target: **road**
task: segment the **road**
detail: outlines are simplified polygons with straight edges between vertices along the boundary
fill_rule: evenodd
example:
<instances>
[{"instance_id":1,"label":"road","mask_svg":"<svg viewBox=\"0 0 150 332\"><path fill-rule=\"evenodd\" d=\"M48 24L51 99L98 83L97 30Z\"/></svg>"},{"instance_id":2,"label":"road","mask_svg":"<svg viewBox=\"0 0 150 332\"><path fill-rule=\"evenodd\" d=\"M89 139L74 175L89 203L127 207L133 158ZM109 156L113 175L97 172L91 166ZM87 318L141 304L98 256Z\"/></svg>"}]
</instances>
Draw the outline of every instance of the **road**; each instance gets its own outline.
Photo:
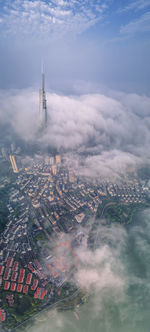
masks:
<instances>
[{"instance_id":1,"label":"road","mask_svg":"<svg viewBox=\"0 0 150 332\"><path fill-rule=\"evenodd\" d=\"M43 313L48 310L51 309L53 309L57 307L59 303L60 303L66 300L69 301L67 300L72 300L79 294L80 290L79 288L76 292L75 290L75 293L69 296L64 299L61 299L54 303L48 306L39 312L25 320L23 322L13 329L10 330L12 332L16 332L20 330L18 329L30 320L30 319L38 317L41 313ZM9 331L9 329L7 330Z\"/></svg>"}]
</instances>

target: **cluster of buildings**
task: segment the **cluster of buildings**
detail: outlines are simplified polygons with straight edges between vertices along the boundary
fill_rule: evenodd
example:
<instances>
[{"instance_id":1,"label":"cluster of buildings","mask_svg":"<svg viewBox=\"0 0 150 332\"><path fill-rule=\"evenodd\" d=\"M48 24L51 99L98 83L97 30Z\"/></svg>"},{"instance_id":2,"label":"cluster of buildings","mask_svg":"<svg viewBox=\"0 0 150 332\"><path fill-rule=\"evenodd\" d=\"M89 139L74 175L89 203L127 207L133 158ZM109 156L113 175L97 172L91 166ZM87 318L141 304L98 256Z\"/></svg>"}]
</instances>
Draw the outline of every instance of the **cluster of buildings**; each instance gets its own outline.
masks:
<instances>
[{"instance_id":1,"label":"cluster of buildings","mask_svg":"<svg viewBox=\"0 0 150 332\"><path fill-rule=\"evenodd\" d=\"M25 268L21 268L19 262L14 260L12 257L8 257L8 258L5 265L0 265L0 285L2 290L8 291L20 293L27 294L30 292L30 295L33 295L35 299L36 298L43 300L44 296L47 294L47 290L44 288L48 282L47 280L47 276L42 273L41 271L41 267L40 266L40 270L36 265L37 260L35 260L33 264L29 263L27 267ZM7 294L6 298L10 299L9 300L10 306L12 306L13 302L11 302L11 298L13 300L10 296L12 296ZM41 287L37 287L39 283ZM37 288L38 290L38 298L37 296Z\"/></svg>"},{"instance_id":2,"label":"cluster of buildings","mask_svg":"<svg viewBox=\"0 0 150 332\"><path fill-rule=\"evenodd\" d=\"M45 255L45 260L39 262L38 253L41 248L41 244L37 237L42 233L49 242L53 231L58 239L61 233L68 233L73 231L75 235L79 233L79 225L85 225L90 216L95 216L99 205L104 200L114 197L118 197L119 201L126 204L133 203L141 203L145 202L149 189L144 181L134 179L131 181L124 182L117 184L104 181L100 183L92 182L88 179L80 179L77 175L64 161L60 155L37 158L30 160L30 164L20 169L17 168L17 160L12 153L10 160L13 170L16 174L16 178L12 186L7 207L9 211L8 222L3 233L0 238L0 288L2 293L6 295L6 299L10 307L13 307L15 302L15 294L24 296L28 295L46 303L52 294L51 290L53 285L59 288L68 280L70 271L77 263L77 256L69 243L61 241L61 246L65 243L74 263L70 265L60 252L55 255ZM0 309L0 320L4 321L7 313Z\"/></svg>"},{"instance_id":3,"label":"cluster of buildings","mask_svg":"<svg viewBox=\"0 0 150 332\"><path fill-rule=\"evenodd\" d=\"M60 155L56 155L56 157L46 157L44 161L37 162L34 160L32 166L28 167L18 175L17 184L22 194L20 198L22 200L25 198L31 202L35 217L35 222L39 229L44 229L46 233L50 227L56 232L60 232L64 226L64 230L69 231L74 224L83 221L86 216L85 210L88 210L90 215L96 213L98 205L100 204L101 200L97 191L95 185L84 183L65 165L61 161ZM66 215L67 221L65 224L64 219ZM18 197L14 200L19 199Z\"/></svg>"},{"instance_id":4,"label":"cluster of buildings","mask_svg":"<svg viewBox=\"0 0 150 332\"><path fill-rule=\"evenodd\" d=\"M45 158L38 160L34 159L31 165L21 170L18 175L16 183L18 187L19 193L15 196L16 190L12 195L12 203L19 201L23 208L28 212L29 204L32 206L32 212L36 226L39 230L43 230L48 239L52 229L57 233L63 230L63 231L68 232L72 230L76 224L86 221L87 216L96 214L98 206L104 199L108 199L112 197L118 197L119 201L126 204L133 203L144 203L149 189L144 181L142 181L135 179L117 184L104 181L99 184L91 182L86 179L81 179L61 160L61 156L59 154L55 156L46 156ZM28 213L27 213L22 225L19 219L19 234L22 232L27 233L27 223ZM29 242L26 238L26 243L24 243L24 251L31 250Z\"/></svg>"},{"instance_id":5,"label":"cluster of buildings","mask_svg":"<svg viewBox=\"0 0 150 332\"><path fill-rule=\"evenodd\" d=\"M107 187L108 194L112 197L118 197L121 202L124 203L128 204L131 203L144 203L147 195L149 191L149 189L145 181L140 181L136 179L131 180L133 181L124 182L119 185L117 184L108 184Z\"/></svg>"}]
</instances>

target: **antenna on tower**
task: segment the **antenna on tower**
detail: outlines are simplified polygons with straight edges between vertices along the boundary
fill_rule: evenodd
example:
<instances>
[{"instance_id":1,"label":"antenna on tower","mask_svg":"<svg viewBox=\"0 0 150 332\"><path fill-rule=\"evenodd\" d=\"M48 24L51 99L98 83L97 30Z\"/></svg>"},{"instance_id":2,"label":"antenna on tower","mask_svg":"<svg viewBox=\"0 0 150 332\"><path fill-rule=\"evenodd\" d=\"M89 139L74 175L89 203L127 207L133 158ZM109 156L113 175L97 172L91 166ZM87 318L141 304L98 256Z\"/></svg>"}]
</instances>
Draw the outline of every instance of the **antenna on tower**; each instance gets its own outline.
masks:
<instances>
[{"instance_id":1,"label":"antenna on tower","mask_svg":"<svg viewBox=\"0 0 150 332\"><path fill-rule=\"evenodd\" d=\"M44 64L42 59L41 64L41 72L43 75L44 71Z\"/></svg>"},{"instance_id":2,"label":"antenna on tower","mask_svg":"<svg viewBox=\"0 0 150 332\"><path fill-rule=\"evenodd\" d=\"M45 86L45 82L44 69L44 64L42 59L41 66L42 80L42 90L44 91Z\"/></svg>"},{"instance_id":3,"label":"antenna on tower","mask_svg":"<svg viewBox=\"0 0 150 332\"><path fill-rule=\"evenodd\" d=\"M45 85L45 81L44 68L43 61L41 61L41 68L42 82L42 86L40 90L40 126L43 130L46 126L47 122L47 111L46 100Z\"/></svg>"}]
</instances>

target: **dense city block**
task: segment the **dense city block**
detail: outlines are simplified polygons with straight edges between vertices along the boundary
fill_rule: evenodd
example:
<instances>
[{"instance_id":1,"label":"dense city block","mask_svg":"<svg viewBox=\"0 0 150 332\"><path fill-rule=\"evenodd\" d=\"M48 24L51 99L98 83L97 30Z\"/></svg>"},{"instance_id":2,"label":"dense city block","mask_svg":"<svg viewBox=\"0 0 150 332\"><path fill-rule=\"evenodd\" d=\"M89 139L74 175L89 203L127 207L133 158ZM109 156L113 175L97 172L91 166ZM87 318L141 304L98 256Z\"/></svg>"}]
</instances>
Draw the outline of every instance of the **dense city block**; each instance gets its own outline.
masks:
<instances>
[{"instance_id":1,"label":"dense city block","mask_svg":"<svg viewBox=\"0 0 150 332\"><path fill-rule=\"evenodd\" d=\"M93 233L98 225L100 218L105 218L106 222L118 222L123 225L131 223L137 210L144 206L149 206L149 188L147 179L137 179L135 175L121 180L117 183L104 180L95 180L78 175L78 171L69 165L69 159L62 154L39 156L28 158L16 151L12 154L7 153L10 151L2 147L1 164L6 163L5 172L1 173L0 184L0 194L3 198L4 219L6 223L1 222L0 253L0 317L1 323L6 331L20 325L32 316L47 307L62 302L60 308L71 308L76 304L83 303L85 295L84 291L75 286L72 281L74 272L77 268L79 262L76 250L86 238L90 248L93 248ZM90 230L88 236L86 230L88 226Z\"/></svg>"}]
</instances>

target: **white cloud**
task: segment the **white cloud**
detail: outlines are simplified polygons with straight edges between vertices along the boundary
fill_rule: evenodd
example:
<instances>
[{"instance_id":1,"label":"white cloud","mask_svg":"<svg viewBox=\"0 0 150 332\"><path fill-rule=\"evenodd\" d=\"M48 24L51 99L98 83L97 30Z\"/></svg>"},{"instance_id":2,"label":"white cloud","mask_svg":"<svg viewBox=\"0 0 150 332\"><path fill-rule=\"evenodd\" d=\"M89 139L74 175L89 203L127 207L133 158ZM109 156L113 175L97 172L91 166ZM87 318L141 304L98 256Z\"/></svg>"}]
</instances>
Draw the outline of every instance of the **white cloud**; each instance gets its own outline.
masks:
<instances>
[{"instance_id":1,"label":"white cloud","mask_svg":"<svg viewBox=\"0 0 150 332\"><path fill-rule=\"evenodd\" d=\"M58 149L63 148L70 151L74 151L76 160L78 157L80 168L80 173L86 175L92 175L116 179L125 174L127 170L134 168L149 160L150 130L150 99L145 96L141 96L134 94L117 93L113 92L111 98L107 95L95 94L90 94L74 96L66 96L53 93L47 93L47 99L49 122L47 130L43 136L36 138L36 131L38 118L39 102L39 94L30 90L21 90L17 91L11 91L7 92L1 91L0 96L0 117L1 123L10 123L16 133L26 140L36 139L46 146L50 144ZM86 158L79 157L84 154Z\"/></svg>"},{"instance_id":2,"label":"white cloud","mask_svg":"<svg viewBox=\"0 0 150 332\"><path fill-rule=\"evenodd\" d=\"M125 25L122 25L120 29L120 33L123 35L132 35L136 33L150 32L150 11L148 11L148 12L142 15L138 18L132 21Z\"/></svg>"},{"instance_id":3,"label":"white cloud","mask_svg":"<svg viewBox=\"0 0 150 332\"><path fill-rule=\"evenodd\" d=\"M25 327L30 332L50 332L57 331L61 332L68 331L75 332L84 331L91 332L94 325L94 331L97 332L101 331L118 332L132 331L133 332L149 331L149 314L150 306L149 302L150 292L150 258L149 254L150 250L150 210L146 210L143 214L138 214L135 222L126 229L122 226L112 225L109 227L99 224L98 230L99 245L97 249L92 251L87 248L81 247L78 252L80 263L75 279L78 277L77 283L84 288L86 287L88 296L88 303L74 309L77 313L79 317L79 322L75 318L72 311L59 311L50 309L39 314L34 321L29 321L29 326Z\"/></svg>"},{"instance_id":4,"label":"white cloud","mask_svg":"<svg viewBox=\"0 0 150 332\"><path fill-rule=\"evenodd\" d=\"M85 166L80 169L80 174L86 176L94 177L101 180L105 178L113 182L116 181L121 178L123 179L126 176L127 172L136 169L136 167L140 165L142 162L140 158L135 156L134 154L119 150L110 150L108 151L103 151L100 153L96 155L90 155L86 158L85 159L84 165ZM90 152L92 153L92 149Z\"/></svg>"},{"instance_id":5,"label":"white cloud","mask_svg":"<svg viewBox=\"0 0 150 332\"><path fill-rule=\"evenodd\" d=\"M128 5L120 9L119 8L119 12L124 12L132 10L139 11L140 11L150 6L150 0L137 0L132 2L131 3L130 1Z\"/></svg>"},{"instance_id":6,"label":"white cloud","mask_svg":"<svg viewBox=\"0 0 150 332\"><path fill-rule=\"evenodd\" d=\"M18 91L18 90L5 91L1 91L0 93L1 97L0 114L0 121L1 125L6 124L11 125L13 129L14 128L16 132L23 137L29 138L29 140L32 139L36 132L36 112L35 114L36 107L38 100L38 96L33 91L26 89L28 90L22 90ZM6 101L8 97L9 102L7 103ZM23 136L22 136L21 131L22 132L24 132Z\"/></svg>"},{"instance_id":7,"label":"white cloud","mask_svg":"<svg viewBox=\"0 0 150 332\"><path fill-rule=\"evenodd\" d=\"M77 254L79 258L79 264L77 268L77 271L74 277L76 282L81 288L85 288L89 291L95 290L96 291L101 291L108 290L121 295L124 291L124 287L126 282L127 282L120 259L121 254L127 239L127 235L124 229L115 225L111 225L111 227L108 227L100 222L98 227L94 238L96 246L95 250L91 250L85 245L83 245L76 250Z\"/></svg>"},{"instance_id":8,"label":"white cloud","mask_svg":"<svg viewBox=\"0 0 150 332\"><path fill-rule=\"evenodd\" d=\"M15 0L11 1L6 1L1 14L1 18L4 22L3 27L4 31L12 34L15 33L33 33L37 30L42 31L44 25L44 33L48 33L59 34L64 34L70 32L76 33L80 33L88 28L93 25L102 18L102 14L106 9L105 3L103 0L100 4L98 0L93 3L78 0L74 1L62 1L64 0L57 1L33 0L35 1L23 0L21 1ZM61 28L59 27L61 22Z\"/></svg>"},{"instance_id":9,"label":"white cloud","mask_svg":"<svg viewBox=\"0 0 150 332\"><path fill-rule=\"evenodd\" d=\"M112 42L118 42L129 39L129 38L133 37L136 33L138 34L142 34L145 32L149 32L150 30L150 0L137 0L133 1L129 1L124 7L123 5L117 10L117 14L125 14L126 16L122 18L125 19L127 23L119 25L119 35L115 37L110 40Z\"/></svg>"}]
</instances>

